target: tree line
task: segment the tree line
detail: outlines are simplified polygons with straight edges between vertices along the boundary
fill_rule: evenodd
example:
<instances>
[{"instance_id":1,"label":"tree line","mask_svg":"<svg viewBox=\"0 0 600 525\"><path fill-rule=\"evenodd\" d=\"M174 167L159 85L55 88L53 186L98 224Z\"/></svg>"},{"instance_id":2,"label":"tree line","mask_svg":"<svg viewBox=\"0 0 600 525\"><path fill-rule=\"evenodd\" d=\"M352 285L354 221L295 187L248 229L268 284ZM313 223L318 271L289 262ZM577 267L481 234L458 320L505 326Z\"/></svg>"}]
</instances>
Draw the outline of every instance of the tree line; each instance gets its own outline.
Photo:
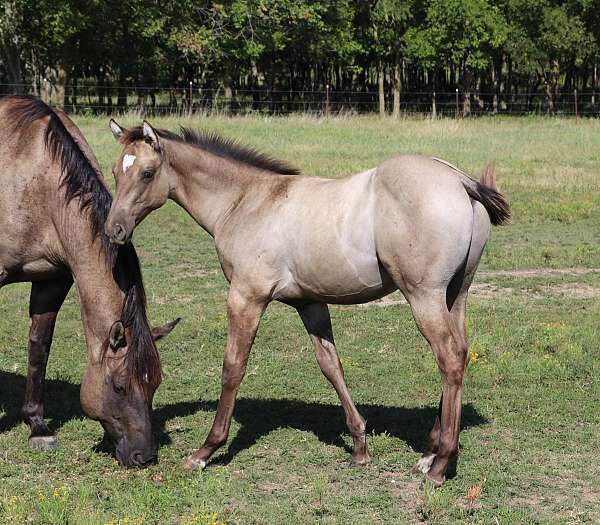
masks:
<instances>
[{"instance_id":1,"label":"tree line","mask_svg":"<svg viewBox=\"0 0 600 525\"><path fill-rule=\"evenodd\" d=\"M291 111L327 100L339 106L376 108L380 113L400 114L405 100L419 101L434 114L459 105L464 116L483 110L501 113L513 110L556 112L571 102L577 89L583 111L596 112L600 47L600 12L596 0L195 0L0 0L0 92L29 92L39 96L56 97L58 104L74 108L86 102L99 108L125 108L133 97L150 108L156 105L160 93L167 93L171 104L190 104L197 92L205 92L207 99L222 99L260 111L265 98Z\"/></svg>"}]
</instances>

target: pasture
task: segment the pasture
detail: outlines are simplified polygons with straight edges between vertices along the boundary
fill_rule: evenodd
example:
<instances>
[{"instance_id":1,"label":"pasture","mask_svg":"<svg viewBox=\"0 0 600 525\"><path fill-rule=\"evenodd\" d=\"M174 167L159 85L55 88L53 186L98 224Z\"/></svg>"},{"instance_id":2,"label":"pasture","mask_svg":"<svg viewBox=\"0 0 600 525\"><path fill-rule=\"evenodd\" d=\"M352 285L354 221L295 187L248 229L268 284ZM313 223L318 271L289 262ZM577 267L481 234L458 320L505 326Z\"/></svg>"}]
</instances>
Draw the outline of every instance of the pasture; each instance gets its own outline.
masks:
<instances>
[{"instance_id":1,"label":"pasture","mask_svg":"<svg viewBox=\"0 0 600 525\"><path fill-rule=\"evenodd\" d=\"M373 463L365 468L348 467L350 443L338 398L317 367L311 344L295 311L273 303L263 318L240 392L229 442L202 473L184 471L180 464L205 438L213 419L220 383L221 360L226 336L225 285L211 241L173 202L156 212L137 229L134 239L143 266L151 320L155 325L181 316L185 321L160 345L165 377L155 399L155 424L161 445L159 464L142 471L118 468L99 424L84 417L79 406L79 383L86 358L77 297L72 290L59 316L48 372L46 419L59 433L60 449L47 454L27 448L28 430L18 417L25 383L29 285L12 285L0 290L0 523L69 524L235 524L532 523L594 523L600 521L600 487L597 456L600 432L600 123L594 120L484 118L475 120L383 120L373 117L319 120L297 116L277 119L235 118L150 119L153 125L175 129L178 124L212 129L293 162L309 175L340 176L366 169L399 152L440 156L474 175L491 158L497 160L497 181L513 207L512 224L494 229L469 299L468 320L472 358L466 374L460 455L455 476L436 491L408 471L418 459L436 412L441 385L431 352L398 292L379 302L361 306L331 308L334 331L351 393L366 421ZM93 148L107 178L120 150L108 129L108 118L75 118ZM134 116L118 119L124 126L140 122Z\"/></svg>"}]
</instances>

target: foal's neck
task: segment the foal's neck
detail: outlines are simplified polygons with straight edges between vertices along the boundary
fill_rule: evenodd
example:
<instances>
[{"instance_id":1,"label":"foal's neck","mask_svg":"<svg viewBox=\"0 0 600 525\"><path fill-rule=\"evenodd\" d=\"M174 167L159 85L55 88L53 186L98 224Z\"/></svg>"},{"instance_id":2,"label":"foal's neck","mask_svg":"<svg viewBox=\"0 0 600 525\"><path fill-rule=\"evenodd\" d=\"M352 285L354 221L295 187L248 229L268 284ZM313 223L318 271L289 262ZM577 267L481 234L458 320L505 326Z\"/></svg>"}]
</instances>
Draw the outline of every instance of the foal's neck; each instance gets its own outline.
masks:
<instances>
[{"instance_id":1,"label":"foal's neck","mask_svg":"<svg viewBox=\"0 0 600 525\"><path fill-rule=\"evenodd\" d=\"M239 163L187 145L177 144L170 142L168 146L167 156L169 160L170 198L186 210L199 225L213 237L220 223L241 199L257 176L251 167L246 167Z\"/></svg>"}]
</instances>

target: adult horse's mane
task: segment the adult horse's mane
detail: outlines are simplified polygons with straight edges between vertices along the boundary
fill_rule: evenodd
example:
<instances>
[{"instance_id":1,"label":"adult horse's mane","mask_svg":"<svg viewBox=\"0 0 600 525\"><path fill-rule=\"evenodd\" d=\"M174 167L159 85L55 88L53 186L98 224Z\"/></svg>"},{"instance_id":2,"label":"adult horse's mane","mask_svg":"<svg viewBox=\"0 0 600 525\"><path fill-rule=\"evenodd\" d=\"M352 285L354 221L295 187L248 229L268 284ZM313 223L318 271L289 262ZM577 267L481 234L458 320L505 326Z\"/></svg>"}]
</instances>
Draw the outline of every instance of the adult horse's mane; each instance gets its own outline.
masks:
<instances>
[{"instance_id":1,"label":"adult horse's mane","mask_svg":"<svg viewBox=\"0 0 600 525\"><path fill-rule=\"evenodd\" d=\"M270 156L252 147L243 145L232 139L226 138L213 132L205 131L196 131L189 128L181 127L179 134L163 129L155 130L160 137L177 142L193 146L218 156L243 163L259 169L282 175L299 175L300 170L283 161ZM120 140L122 144L126 145L136 141L145 139L142 127L135 127L125 130Z\"/></svg>"},{"instance_id":2,"label":"adult horse's mane","mask_svg":"<svg viewBox=\"0 0 600 525\"><path fill-rule=\"evenodd\" d=\"M146 299L139 259L133 245L118 246L110 243L103 230L112 202L112 196L104 184L101 175L84 152L77 141L67 129L58 115L40 99L24 96L5 97L12 102L8 109L8 114L15 121L14 132L19 134L39 120L48 118L44 136L45 145L52 159L60 165L62 177L59 185L65 189L65 205L74 199L78 199L81 211L89 210L90 226L93 238L100 236L103 250L111 267L116 280L124 291L126 296L122 311L122 321L125 327L129 328L128 349L125 359L128 378L134 380L143 387L145 383L157 385L161 378L160 358L152 336L146 313Z\"/></svg>"}]
</instances>

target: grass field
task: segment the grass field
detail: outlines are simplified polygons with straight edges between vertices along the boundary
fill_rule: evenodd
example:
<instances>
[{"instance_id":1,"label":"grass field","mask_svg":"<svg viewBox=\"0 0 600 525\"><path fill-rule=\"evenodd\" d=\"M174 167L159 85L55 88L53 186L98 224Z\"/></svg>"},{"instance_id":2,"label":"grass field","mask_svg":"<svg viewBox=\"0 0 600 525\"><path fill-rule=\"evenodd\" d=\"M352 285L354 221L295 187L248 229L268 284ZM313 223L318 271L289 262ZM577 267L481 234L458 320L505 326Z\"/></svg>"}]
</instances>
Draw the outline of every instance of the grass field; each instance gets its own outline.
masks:
<instances>
[{"instance_id":1,"label":"grass field","mask_svg":"<svg viewBox=\"0 0 600 525\"><path fill-rule=\"evenodd\" d=\"M401 151L439 156L474 174L490 158L496 159L498 183L511 202L514 216L511 225L494 230L470 298L468 320L473 358L466 374L461 451L455 476L436 491L408 472L419 456L436 411L441 385L431 352L397 293L379 303L354 307L332 307L333 325L351 393L367 421L373 464L364 468L349 468L349 438L336 394L318 370L310 343L294 310L276 303L269 308L260 327L234 417L230 441L203 473L182 471L181 461L204 440L212 422L220 385L220 368L226 333L225 299L227 290L210 238L172 203L154 214L139 227L134 238L143 264L151 320L156 324L181 316L185 321L161 346L165 378L155 398L155 420L161 443L159 464L142 471L120 469L104 444L100 425L84 417L79 406L79 383L85 363L85 347L77 297L71 293L59 317L48 373L46 416L58 433L62 448L48 454L27 449L28 430L18 418L25 383L29 285L13 285L0 291L0 523L71 524L194 523L274 524L521 523L600 523L600 485L597 462L600 437L600 121L496 118L458 121L386 120L371 118L320 120L295 117L276 119L195 119L181 123L213 129L294 162L310 175L339 176L366 169ZM120 149L107 130L107 119L76 119L108 175ZM154 124L174 129L179 122L166 118ZM139 122L125 117L121 124Z\"/></svg>"}]
</instances>

